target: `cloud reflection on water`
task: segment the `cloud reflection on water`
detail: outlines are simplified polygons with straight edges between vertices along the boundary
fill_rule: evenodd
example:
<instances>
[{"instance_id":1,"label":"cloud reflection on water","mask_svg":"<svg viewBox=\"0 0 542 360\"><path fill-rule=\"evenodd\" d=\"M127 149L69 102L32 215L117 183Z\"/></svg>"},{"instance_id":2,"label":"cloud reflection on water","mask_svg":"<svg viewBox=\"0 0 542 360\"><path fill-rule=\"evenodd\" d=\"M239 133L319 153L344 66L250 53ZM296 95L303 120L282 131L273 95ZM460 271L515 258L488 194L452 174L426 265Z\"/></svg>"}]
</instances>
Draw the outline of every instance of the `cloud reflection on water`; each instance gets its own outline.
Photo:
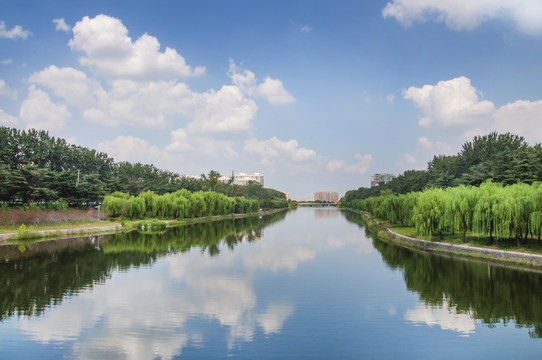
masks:
<instances>
[{"instance_id":1,"label":"cloud reflection on water","mask_svg":"<svg viewBox=\"0 0 542 360\"><path fill-rule=\"evenodd\" d=\"M443 304L440 306L430 306L423 303L418 303L415 309L408 310L404 315L404 319L415 324L425 324L431 327L436 325L445 330L449 330L462 334L460 335L468 336L475 332L477 321L471 312L463 313L458 313L457 309L449 304L445 298Z\"/></svg>"}]
</instances>

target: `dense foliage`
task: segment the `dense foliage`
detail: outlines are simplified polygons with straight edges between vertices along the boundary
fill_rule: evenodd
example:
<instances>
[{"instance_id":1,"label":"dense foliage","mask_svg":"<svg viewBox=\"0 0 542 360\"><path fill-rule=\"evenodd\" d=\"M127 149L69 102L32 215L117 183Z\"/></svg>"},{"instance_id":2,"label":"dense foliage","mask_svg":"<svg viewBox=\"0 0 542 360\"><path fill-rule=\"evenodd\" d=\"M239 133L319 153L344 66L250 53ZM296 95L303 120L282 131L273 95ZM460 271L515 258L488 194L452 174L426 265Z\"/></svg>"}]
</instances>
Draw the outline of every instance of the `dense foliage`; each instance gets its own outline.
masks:
<instances>
[{"instance_id":1,"label":"dense foliage","mask_svg":"<svg viewBox=\"0 0 542 360\"><path fill-rule=\"evenodd\" d=\"M435 156L428 164L427 170L409 170L395 178L390 183L370 188L361 188L347 192L341 200L343 204L356 199L364 199L377 196L384 190L390 190L396 194L404 194L430 188L444 188L465 185L477 186L490 178L495 182L509 185L519 182L530 184L536 181L542 181L542 145L529 146L523 137L508 133L504 134L498 134L494 132L484 136L477 136L471 141L465 143L458 154L450 156L443 155Z\"/></svg>"},{"instance_id":2,"label":"dense foliage","mask_svg":"<svg viewBox=\"0 0 542 360\"><path fill-rule=\"evenodd\" d=\"M103 204L103 209L114 217L125 217L133 219L146 218L175 219L179 219L241 213L256 212L259 208L259 201L242 197L229 197L212 191L204 192L200 191L192 193L184 189L171 193L167 193L162 195L158 195L151 191L142 192L136 197L123 193L117 192L105 197Z\"/></svg>"},{"instance_id":3,"label":"dense foliage","mask_svg":"<svg viewBox=\"0 0 542 360\"><path fill-rule=\"evenodd\" d=\"M463 233L463 241L467 232L471 232L481 235L488 236L497 243L498 239L516 239L519 246L521 239L534 238L540 240L542 233L542 183L536 182L531 185L521 183L505 186L488 180L478 187L462 185L445 189L433 188L420 192L395 195L390 190L383 192L381 196L364 199L356 199L346 204L349 207L369 212L380 218L395 223L400 222L404 225L415 226L421 235L427 235L458 232Z\"/></svg>"},{"instance_id":4,"label":"dense foliage","mask_svg":"<svg viewBox=\"0 0 542 360\"><path fill-rule=\"evenodd\" d=\"M284 193L271 189L266 189L257 183L241 186L233 184L233 179L227 182L220 181L221 174L211 170L208 175L203 174L199 179L182 177L175 173L158 169L152 165L136 164L125 162L116 163L105 153L79 146L70 144L64 139L52 137L47 132L32 129L23 131L3 126L0 129L0 203L11 205L45 205L49 208L65 208L69 205L94 205L102 201L105 195L115 192L121 192L136 196L143 192L150 191L160 195L171 193L184 189L192 192L211 191L233 197L242 196L260 201L260 206L265 208L274 207L287 207Z\"/></svg>"}]
</instances>

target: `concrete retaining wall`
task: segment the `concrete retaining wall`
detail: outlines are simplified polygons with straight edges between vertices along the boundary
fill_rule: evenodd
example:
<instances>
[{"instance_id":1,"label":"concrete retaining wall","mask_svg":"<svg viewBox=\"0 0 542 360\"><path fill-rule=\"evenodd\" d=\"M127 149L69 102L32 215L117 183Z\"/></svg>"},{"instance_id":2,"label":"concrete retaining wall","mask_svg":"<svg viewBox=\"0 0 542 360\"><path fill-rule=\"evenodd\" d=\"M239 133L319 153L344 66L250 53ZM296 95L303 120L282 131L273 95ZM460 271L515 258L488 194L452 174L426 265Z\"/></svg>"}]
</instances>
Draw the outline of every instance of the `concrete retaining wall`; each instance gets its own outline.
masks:
<instances>
[{"instance_id":1,"label":"concrete retaining wall","mask_svg":"<svg viewBox=\"0 0 542 360\"><path fill-rule=\"evenodd\" d=\"M533 264L542 265L542 255L500 250L468 246L469 245L457 245L438 242L434 242L416 239L405 236L394 232L388 228L386 228L390 236L400 240L414 245L419 248L427 250L433 250L438 249L438 250L450 253L457 253L476 254L485 256L489 256L494 259L501 260L508 260L520 262L528 262Z\"/></svg>"},{"instance_id":2,"label":"concrete retaining wall","mask_svg":"<svg viewBox=\"0 0 542 360\"><path fill-rule=\"evenodd\" d=\"M387 231L388 235L402 242L407 243L417 248L428 251L439 251L452 254L470 254L490 257L493 259L501 261L511 261L521 263L525 263L526 262L535 265L542 265L542 255L525 253L513 251L507 251L494 249L475 247L467 245L457 245L439 242L434 242L412 238L394 232L390 229L386 227L385 230ZM376 220L372 218L368 213L354 210L351 210L359 213L370 221L374 222L382 228L384 227Z\"/></svg>"}]
</instances>

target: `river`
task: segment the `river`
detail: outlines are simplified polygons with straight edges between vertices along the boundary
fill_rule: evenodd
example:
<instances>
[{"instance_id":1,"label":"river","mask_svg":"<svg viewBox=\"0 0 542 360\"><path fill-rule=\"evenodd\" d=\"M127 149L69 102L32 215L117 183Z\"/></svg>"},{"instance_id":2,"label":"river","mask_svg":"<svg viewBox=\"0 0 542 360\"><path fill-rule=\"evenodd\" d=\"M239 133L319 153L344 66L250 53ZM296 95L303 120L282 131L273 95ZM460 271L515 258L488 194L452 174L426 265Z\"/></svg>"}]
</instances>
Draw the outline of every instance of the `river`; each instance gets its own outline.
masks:
<instances>
[{"instance_id":1,"label":"river","mask_svg":"<svg viewBox=\"0 0 542 360\"><path fill-rule=\"evenodd\" d=\"M133 233L39 242L0 247L0 303L0 359L137 359L216 358L375 359L540 358L542 351L542 272L526 268L520 269L478 260L468 260L413 251L382 242L367 230L360 215L333 208L303 208L267 216L188 225L153 234Z\"/></svg>"}]
</instances>

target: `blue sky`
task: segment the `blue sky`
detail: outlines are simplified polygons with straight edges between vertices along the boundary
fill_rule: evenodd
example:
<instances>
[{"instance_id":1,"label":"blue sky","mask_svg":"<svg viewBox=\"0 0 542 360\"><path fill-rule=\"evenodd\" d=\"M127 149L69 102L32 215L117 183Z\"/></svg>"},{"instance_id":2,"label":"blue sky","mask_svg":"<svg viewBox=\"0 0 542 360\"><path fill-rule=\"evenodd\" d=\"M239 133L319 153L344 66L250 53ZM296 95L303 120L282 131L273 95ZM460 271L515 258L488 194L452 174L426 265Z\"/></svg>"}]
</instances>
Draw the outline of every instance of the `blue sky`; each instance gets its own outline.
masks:
<instances>
[{"instance_id":1,"label":"blue sky","mask_svg":"<svg viewBox=\"0 0 542 360\"><path fill-rule=\"evenodd\" d=\"M294 197L305 197L317 191L345 191L368 185L371 173L381 172L399 174L408 169L424 169L434 154L455 154L473 135L509 131L524 136L532 144L542 142L542 3L537 0L408 0L360 1L91 1L5 1L0 12L0 124L23 129L33 127L47 130L54 136L67 138L70 142L108 152L116 161L142 162L183 174L202 174L214 169L228 176L232 172L265 172L266 186L288 192Z\"/></svg>"}]
</instances>

